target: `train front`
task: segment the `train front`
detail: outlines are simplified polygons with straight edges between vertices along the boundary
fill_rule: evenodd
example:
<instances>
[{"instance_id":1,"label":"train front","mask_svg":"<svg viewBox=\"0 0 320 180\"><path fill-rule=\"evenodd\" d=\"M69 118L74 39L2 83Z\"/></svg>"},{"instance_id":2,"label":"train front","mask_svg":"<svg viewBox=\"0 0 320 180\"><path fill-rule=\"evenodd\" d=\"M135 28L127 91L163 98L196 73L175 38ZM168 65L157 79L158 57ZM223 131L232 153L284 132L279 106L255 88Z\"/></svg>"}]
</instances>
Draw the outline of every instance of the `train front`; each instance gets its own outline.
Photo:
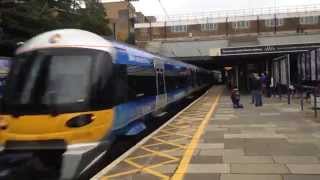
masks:
<instances>
[{"instance_id":1,"label":"train front","mask_svg":"<svg viewBox=\"0 0 320 180\"><path fill-rule=\"evenodd\" d=\"M78 30L59 30L42 34L32 39L18 50L8 77L8 81L1 105L0 128L0 143L3 149L10 151L33 151L59 149L64 151L61 162L62 170L61 175L62 179L68 179L87 168L88 164L101 153L105 151L110 142L110 133L113 121L112 99L110 99L112 77L112 60L111 49L109 53L105 40L91 33ZM92 48L91 44L97 45L103 44L102 48Z\"/></svg>"}]
</instances>

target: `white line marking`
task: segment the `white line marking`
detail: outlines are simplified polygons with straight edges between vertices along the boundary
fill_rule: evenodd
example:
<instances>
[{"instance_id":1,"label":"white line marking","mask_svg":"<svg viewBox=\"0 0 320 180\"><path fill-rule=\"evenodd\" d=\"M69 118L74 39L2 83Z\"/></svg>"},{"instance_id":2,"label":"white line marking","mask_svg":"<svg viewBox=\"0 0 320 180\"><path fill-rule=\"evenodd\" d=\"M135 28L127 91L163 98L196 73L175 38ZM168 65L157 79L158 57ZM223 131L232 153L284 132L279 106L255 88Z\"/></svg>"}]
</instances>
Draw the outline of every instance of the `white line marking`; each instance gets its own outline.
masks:
<instances>
[{"instance_id":1,"label":"white line marking","mask_svg":"<svg viewBox=\"0 0 320 180\"><path fill-rule=\"evenodd\" d=\"M103 151L100 155L95 158L91 163L90 162L88 166L87 164L87 167L80 172L80 175L86 171L87 171L88 167L89 168L97 162L101 157L107 153L107 151Z\"/></svg>"},{"instance_id":2,"label":"white line marking","mask_svg":"<svg viewBox=\"0 0 320 180\"><path fill-rule=\"evenodd\" d=\"M92 176L91 180L99 180L102 176L106 175L108 171L109 171L126 158L137 149L145 143L156 134L173 121L185 111L202 98L206 95L211 88L204 93L204 94L194 101L181 111L178 113L164 124L159 128L155 131L143 139L138 143L123 154L107 166L99 172L93 177Z\"/></svg>"}]
</instances>

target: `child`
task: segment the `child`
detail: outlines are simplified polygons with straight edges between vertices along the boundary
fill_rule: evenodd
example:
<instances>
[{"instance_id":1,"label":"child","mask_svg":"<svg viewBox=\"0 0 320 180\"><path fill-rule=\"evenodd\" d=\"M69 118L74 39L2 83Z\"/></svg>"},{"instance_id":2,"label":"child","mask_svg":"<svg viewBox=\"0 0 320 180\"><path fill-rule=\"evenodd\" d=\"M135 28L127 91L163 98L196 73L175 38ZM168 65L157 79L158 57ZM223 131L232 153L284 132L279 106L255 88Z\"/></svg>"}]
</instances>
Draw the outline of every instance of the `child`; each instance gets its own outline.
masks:
<instances>
[{"instance_id":1,"label":"child","mask_svg":"<svg viewBox=\"0 0 320 180\"><path fill-rule=\"evenodd\" d=\"M239 90L235 87L236 88L232 89L231 94L231 99L233 104L233 108L243 108L243 106L244 105L240 104L240 95Z\"/></svg>"}]
</instances>

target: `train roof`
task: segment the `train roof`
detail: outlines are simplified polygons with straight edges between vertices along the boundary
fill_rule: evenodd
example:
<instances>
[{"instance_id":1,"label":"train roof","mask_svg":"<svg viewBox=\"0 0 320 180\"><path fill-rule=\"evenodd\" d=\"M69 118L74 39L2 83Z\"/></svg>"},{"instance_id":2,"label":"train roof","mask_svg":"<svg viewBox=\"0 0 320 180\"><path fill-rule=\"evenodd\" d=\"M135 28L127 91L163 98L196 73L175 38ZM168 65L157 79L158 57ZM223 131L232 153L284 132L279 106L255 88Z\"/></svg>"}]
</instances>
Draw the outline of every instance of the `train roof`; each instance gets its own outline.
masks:
<instances>
[{"instance_id":1,"label":"train roof","mask_svg":"<svg viewBox=\"0 0 320 180\"><path fill-rule=\"evenodd\" d=\"M191 68L205 70L194 65L175 60L174 59L165 57L145 51L129 45L122 43L116 41L108 40L96 34L86 31L78 29L58 29L60 30L55 30L43 33L32 38L19 48L17 49L16 54L20 54L38 49L70 47L94 49L106 51L112 53L110 54L115 54L114 50L120 49L126 51L130 55L152 59L156 58L169 64L184 66Z\"/></svg>"},{"instance_id":2,"label":"train roof","mask_svg":"<svg viewBox=\"0 0 320 180\"><path fill-rule=\"evenodd\" d=\"M182 66L186 66L190 68L201 69L203 69L194 65L186 63L170 58L166 57L143 50L138 48L131 45L126 44L116 41L111 41L109 40L116 49L120 49L125 50L130 54L133 54L137 56L141 56L152 59L156 58L169 64L177 64Z\"/></svg>"},{"instance_id":3,"label":"train roof","mask_svg":"<svg viewBox=\"0 0 320 180\"><path fill-rule=\"evenodd\" d=\"M109 41L106 40L102 37L93 33L87 31L76 29L61 29L59 30L55 30L43 33L38 35L34 37L29 40L19 48L17 49L16 54L20 54L38 49L55 48L71 47L75 47L93 49L101 50L109 52L113 50L112 45Z\"/></svg>"}]
</instances>

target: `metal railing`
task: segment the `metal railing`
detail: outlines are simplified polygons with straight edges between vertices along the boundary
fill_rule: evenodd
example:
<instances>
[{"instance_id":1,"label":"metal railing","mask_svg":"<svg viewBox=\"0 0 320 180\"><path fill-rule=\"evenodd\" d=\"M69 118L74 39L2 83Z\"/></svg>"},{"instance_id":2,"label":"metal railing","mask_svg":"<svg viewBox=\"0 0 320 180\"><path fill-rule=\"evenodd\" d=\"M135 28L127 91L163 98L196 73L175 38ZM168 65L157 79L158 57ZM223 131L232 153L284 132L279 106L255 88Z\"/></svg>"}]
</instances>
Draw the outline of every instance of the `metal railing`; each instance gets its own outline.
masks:
<instances>
[{"instance_id":1,"label":"metal railing","mask_svg":"<svg viewBox=\"0 0 320 180\"><path fill-rule=\"evenodd\" d=\"M167 21L165 22L176 21L195 20L199 20L209 18L218 18L235 17L258 16L263 15L284 14L299 13L312 12L316 12L320 11L320 4L312 4L310 5L293 6L273 7L249 9L227 10L221 11L197 12L193 13L176 14L172 14L167 16L159 15L154 15L158 18L157 19L158 22L162 22Z\"/></svg>"},{"instance_id":2,"label":"metal railing","mask_svg":"<svg viewBox=\"0 0 320 180\"><path fill-rule=\"evenodd\" d=\"M314 117L318 117L318 102L319 93L317 93L317 88L315 86L297 85L296 84L296 88L300 97L300 107L303 112L305 105L305 100L306 98L310 98L311 95L313 95L313 102L311 102L312 104L312 108L314 112Z\"/></svg>"}]
</instances>

